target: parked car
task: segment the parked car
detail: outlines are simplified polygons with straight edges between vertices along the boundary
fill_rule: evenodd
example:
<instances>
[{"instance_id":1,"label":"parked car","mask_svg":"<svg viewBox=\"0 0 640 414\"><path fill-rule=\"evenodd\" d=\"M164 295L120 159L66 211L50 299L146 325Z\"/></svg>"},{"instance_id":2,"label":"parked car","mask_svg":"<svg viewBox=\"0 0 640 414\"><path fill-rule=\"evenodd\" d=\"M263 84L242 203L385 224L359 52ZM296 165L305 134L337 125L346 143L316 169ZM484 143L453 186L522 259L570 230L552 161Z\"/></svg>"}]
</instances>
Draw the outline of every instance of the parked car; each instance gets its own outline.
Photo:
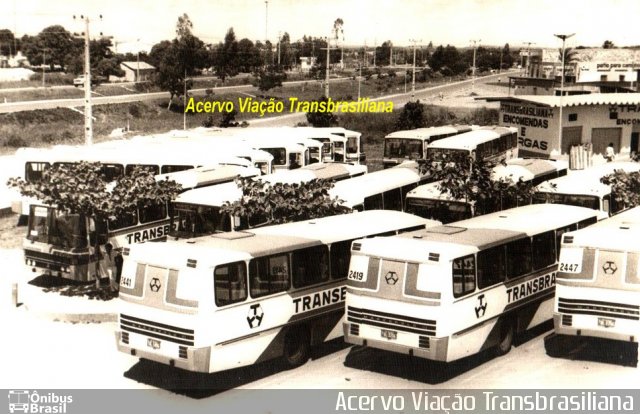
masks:
<instances>
[{"instance_id":1,"label":"parked car","mask_svg":"<svg viewBox=\"0 0 640 414\"><path fill-rule=\"evenodd\" d=\"M92 86L96 86L102 83L107 81L107 78L102 76L92 76L91 79L91 84ZM72 84L76 87L83 87L85 83L85 79L84 75L80 75L80 76L74 79Z\"/></svg>"}]
</instances>

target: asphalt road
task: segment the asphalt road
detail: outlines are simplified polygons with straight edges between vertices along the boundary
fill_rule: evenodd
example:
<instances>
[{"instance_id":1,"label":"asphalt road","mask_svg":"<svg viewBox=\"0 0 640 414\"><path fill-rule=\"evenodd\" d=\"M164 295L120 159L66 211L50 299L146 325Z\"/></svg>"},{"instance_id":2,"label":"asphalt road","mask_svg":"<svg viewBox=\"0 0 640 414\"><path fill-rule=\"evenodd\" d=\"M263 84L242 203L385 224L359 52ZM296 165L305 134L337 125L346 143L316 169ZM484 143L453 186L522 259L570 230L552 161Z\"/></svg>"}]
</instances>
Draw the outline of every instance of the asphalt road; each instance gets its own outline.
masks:
<instances>
[{"instance_id":1,"label":"asphalt road","mask_svg":"<svg viewBox=\"0 0 640 414\"><path fill-rule=\"evenodd\" d=\"M4 103L0 103L0 113L5 113L38 109L63 108L84 106L84 98L73 98L71 99L39 100L35 101L24 101ZM168 92L154 92L156 93L133 94L97 97L91 97L92 105L97 105L152 100L167 98ZM417 90L414 95L418 98L425 94L431 94L434 92L446 92L464 85L469 85L473 80L469 79L461 82L454 82L433 87ZM234 91L239 92L253 90L256 88L251 85L239 85L237 86L223 86L215 88L209 88L193 89L188 92L193 95L205 95L207 90L212 89L219 92L226 91ZM411 92L377 98L377 100L393 98L397 105L402 105L411 99ZM476 78L475 82L480 83L491 81L496 79L501 76L500 73L479 78ZM297 81L285 82L285 85L294 85L309 82L309 80ZM344 78L330 80L333 83L348 80Z\"/></svg>"}]
</instances>

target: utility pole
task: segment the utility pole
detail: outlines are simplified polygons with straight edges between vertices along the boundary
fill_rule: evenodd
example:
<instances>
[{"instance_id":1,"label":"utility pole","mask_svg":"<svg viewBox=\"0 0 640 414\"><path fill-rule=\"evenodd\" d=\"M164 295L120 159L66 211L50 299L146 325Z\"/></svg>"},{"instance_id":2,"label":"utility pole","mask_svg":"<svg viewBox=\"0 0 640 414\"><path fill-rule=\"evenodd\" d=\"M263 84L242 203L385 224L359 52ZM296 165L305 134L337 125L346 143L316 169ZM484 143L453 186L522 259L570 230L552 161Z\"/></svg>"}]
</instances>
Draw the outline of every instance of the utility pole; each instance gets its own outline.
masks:
<instances>
[{"instance_id":1,"label":"utility pole","mask_svg":"<svg viewBox=\"0 0 640 414\"><path fill-rule=\"evenodd\" d=\"M478 39L476 40L470 40L473 44L473 57L472 78L472 93L474 92L475 86L476 65L476 57L477 45L481 40L482 39Z\"/></svg>"},{"instance_id":2,"label":"utility pole","mask_svg":"<svg viewBox=\"0 0 640 414\"><path fill-rule=\"evenodd\" d=\"M139 82L140 82L140 70L139 63L140 65L139 53L140 55L139 49L140 39L137 39L137 68L136 79L136 83Z\"/></svg>"},{"instance_id":3,"label":"utility pole","mask_svg":"<svg viewBox=\"0 0 640 414\"><path fill-rule=\"evenodd\" d=\"M531 58L530 50L530 46L536 43L534 42L525 42L523 43L527 45L527 59L525 67L525 76L529 77L530 76L531 76L529 72L530 64L530 56Z\"/></svg>"},{"instance_id":4,"label":"utility pole","mask_svg":"<svg viewBox=\"0 0 640 414\"><path fill-rule=\"evenodd\" d=\"M265 43L268 39L268 0L265 0Z\"/></svg>"},{"instance_id":5,"label":"utility pole","mask_svg":"<svg viewBox=\"0 0 640 414\"><path fill-rule=\"evenodd\" d=\"M571 34L554 34L554 36L562 40L561 65L561 81L560 94L559 113L558 128L559 150L560 154L562 154L562 141L563 107L563 97L564 93L563 89L564 85L565 69L565 40L575 35L575 33Z\"/></svg>"},{"instance_id":6,"label":"utility pole","mask_svg":"<svg viewBox=\"0 0 640 414\"><path fill-rule=\"evenodd\" d=\"M413 43L413 59L412 88L412 92L411 97L414 98L415 96L415 82L416 64L416 43L422 40L418 40L410 39L410 42Z\"/></svg>"},{"instance_id":7,"label":"utility pole","mask_svg":"<svg viewBox=\"0 0 640 414\"><path fill-rule=\"evenodd\" d=\"M85 123L85 145L93 145L92 115L91 96L91 84L90 61L90 47L89 24L90 21L88 16L80 15L80 19L84 20L85 25L84 38L84 81L85 103L84 113ZM100 15L100 19L102 19L102 15ZM74 14L74 20L76 17Z\"/></svg>"},{"instance_id":8,"label":"utility pole","mask_svg":"<svg viewBox=\"0 0 640 414\"><path fill-rule=\"evenodd\" d=\"M326 62L325 77L325 97L329 99L329 75L330 55L330 37L327 37L327 48L326 46L327 54Z\"/></svg>"},{"instance_id":9,"label":"utility pole","mask_svg":"<svg viewBox=\"0 0 640 414\"><path fill-rule=\"evenodd\" d=\"M281 60L281 33L279 30L278 35L278 61L277 59L278 66L280 66Z\"/></svg>"},{"instance_id":10,"label":"utility pole","mask_svg":"<svg viewBox=\"0 0 640 414\"><path fill-rule=\"evenodd\" d=\"M184 74L184 82L183 101L186 109L187 97L187 72L185 67ZM186 130L186 112L187 111L183 110L183 130Z\"/></svg>"},{"instance_id":11,"label":"utility pole","mask_svg":"<svg viewBox=\"0 0 640 414\"><path fill-rule=\"evenodd\" d=\"M43 49L43 55L42 74L42 87L45 88L45 76L46 58L46 50Z\"/></svg>"},{"instance_id":12,"label":"utility pole","mask_svg":"<svg viewBox=\"0 0 640 414\"><path fill-rule=\"evenodd\" d=\"M376 65L377 46L377 38L374 38L374 48L373 63L374 68Z\"/></svg>"}]
</instances>

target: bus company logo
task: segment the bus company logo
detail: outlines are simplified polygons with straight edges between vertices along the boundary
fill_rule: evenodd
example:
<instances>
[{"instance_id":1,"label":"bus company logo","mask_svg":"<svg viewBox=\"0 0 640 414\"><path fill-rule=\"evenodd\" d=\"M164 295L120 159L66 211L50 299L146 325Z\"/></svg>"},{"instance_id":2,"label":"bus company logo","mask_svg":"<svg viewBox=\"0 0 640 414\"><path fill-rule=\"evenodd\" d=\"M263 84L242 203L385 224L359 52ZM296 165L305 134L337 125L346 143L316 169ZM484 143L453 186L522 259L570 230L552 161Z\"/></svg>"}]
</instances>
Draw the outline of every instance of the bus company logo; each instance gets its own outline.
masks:
<instances>
[{"instance_id":1,"label":"bus company logo","mask_svg":"<svg viewBox=\"0 0 640 414\"><path fill-rule=\"evenodd\" d=\"M154 277L149 284L150 289L154 292L158 292L160 290L161 286L161 284L159 278L156 278Z\"/></svg>"},{"instance_id":2,"label":"bus company logo","mask_svg":"<svg viewBox=\"0 0 640 414\"><path fill-rule=\"evenodd\" d=\"M51 413L62 414L67 412L67 408L73 401L72 396L68 395L61 395L51 392L41 395L37 391L19 390L9 390L8 397L9 412L13 414L17 412L26 413Z\"/></svg>"},{"instance_id":3,"label":"bus company logo","mask_svg":"<svg viewBox=\"0 0 640 414\"><path fill-rule=\"evenodd\" d=\"M617 265L612 261L606 261L602 268L605 274L612 275L617 271Z\"/></svg>"},{"instance_id":4,"label":"bus company logo","mask_svg":"<svg viewBox=\"0 0 640 414\"><path fill-rule=\"evenodd\" d=\"M476 317L479 318L483 317L485 314L488 303L485 300L485 296L486 295L482 294L478 296L478 304L475 308Z\"/></svg>"},{"instance_id":5,"label":"bus company logo","mask_svg":"<svg viewBox=\"0 0 640 414\"><path fill-rule=\"evenodd\" d=\"M247 321L251 329L259 327L263 318L264 314L263 309L259 303L250 306L247 317Z\"/></svg>"},{"instance_id":6,"label":"bus company logo","mask_svg":"<svg viewBox=\"0 0 640 414\"><path fill-rule=\"evenodd\" d=\"M395 285L398 281L399 280L396 272L392 271L389 271L385 276L385 280L387 284L391 285Z\"/></svg>"}]
</instances>

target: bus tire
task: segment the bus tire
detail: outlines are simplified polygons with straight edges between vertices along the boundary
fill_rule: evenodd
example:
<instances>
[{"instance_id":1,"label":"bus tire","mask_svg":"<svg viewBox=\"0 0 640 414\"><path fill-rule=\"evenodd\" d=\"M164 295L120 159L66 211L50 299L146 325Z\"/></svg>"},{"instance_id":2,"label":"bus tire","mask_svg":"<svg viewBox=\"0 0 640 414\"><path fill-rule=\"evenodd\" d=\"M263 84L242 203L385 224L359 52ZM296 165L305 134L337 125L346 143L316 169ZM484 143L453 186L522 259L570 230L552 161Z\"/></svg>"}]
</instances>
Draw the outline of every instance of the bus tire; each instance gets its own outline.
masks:
<instances>
[{"instance_id":1,"label":"bus tire","mask_svg":"<svg viewBox=\"0 0 640 414\"><path fill-rule=\"evenodd\" d=\"M293 328L286 334L283 350L283 358L288 367L295 368L304 364L309 359L310 351L310 336L308 330L304 327L300 327L298 328Z\"/></svg>"},{"instance_id":2,"label":"bus tire","mask_svg":"<svg viewBox=\"0 0 640 414\"><path fill-rule=\"evenodd\" d=\"M498 343L495 349L497 356L501 356L507 354L510 350L513 344L514 334L514 323L511 319L507 319L501 322L500 330L500 334Z\"/></svg>"}]
</instances>

